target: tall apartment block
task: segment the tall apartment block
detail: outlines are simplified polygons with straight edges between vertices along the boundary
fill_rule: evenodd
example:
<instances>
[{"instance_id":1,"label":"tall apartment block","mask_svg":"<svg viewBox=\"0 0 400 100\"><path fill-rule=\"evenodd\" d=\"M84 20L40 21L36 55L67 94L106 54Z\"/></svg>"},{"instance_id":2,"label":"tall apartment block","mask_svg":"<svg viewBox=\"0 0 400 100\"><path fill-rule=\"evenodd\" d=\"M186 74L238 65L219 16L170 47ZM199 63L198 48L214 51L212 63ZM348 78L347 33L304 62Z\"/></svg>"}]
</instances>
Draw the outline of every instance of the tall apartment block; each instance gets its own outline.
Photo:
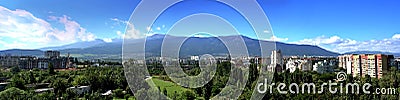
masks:
<instances>
[{"instance_id":1,"label":"tall apartment block","mask_svg":"<svg viewBox=\"0 0 400 100\"><path fill-rule=\"evenodd\" d=\"M358 76L364 77L367 75L374 78L378 78L378 79L382 78L384 74L386 74L389 70L389 66L391 59L394 59L393 55L375 54L352 54L348 55L343 55L338 57L339 59L339 67L346 69L347 74L351 74L353 77Z\"/></svg>"},{"instance_id":2,"label":"tall apartment block","mask_svg":"<svg viewBox=\"0 0 400 100\"><path fill-rule=\"evenodd\" d=\"M45 51L45 57L48 58L59 58L60 56L60 52L58 51L52 51L48 50L50 51Z\"/></svg>"}]
</instances>

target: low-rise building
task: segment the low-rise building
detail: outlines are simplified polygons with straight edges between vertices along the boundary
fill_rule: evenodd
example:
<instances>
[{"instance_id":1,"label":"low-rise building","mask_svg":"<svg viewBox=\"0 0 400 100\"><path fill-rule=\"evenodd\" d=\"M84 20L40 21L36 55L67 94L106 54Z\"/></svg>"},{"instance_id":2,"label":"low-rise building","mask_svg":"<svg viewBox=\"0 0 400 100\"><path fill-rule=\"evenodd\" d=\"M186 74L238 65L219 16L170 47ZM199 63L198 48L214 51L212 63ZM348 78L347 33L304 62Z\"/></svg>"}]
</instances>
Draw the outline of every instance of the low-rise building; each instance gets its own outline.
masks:
<instances>
[{"instance_id":1,"label":"low-rise building","mask_svg":"<svg viewBox=\"0 0 400 100\"><path fill-rule=\"evenodd\" d=\"M6 90L5 89L9 83L10 82L3 82L5 83L0 83L0 91Z\"/></svg>"},{"instance_id":2,"label":"low-rise building","mask_svg":"<svg viewBox=\"0 0 400 100\"><path fill-rule=\"evenodd\" d=\"M291 59L289 59L286 64L286 70L292 73L294 72L299 64L293 60Z\"/></svg>"},{"instance_id":3,"label":"low-rise building","mask_svg":"<svg viewBox=\"0 0 400 100\"><path fill-rule=\"evenodd\" d=\"M77 86L73 87L71 87L67 88L73 91L77 94L82 95L80 94L86 93L90 91L90 87L88 86Z\"/></svg>"},{"instance_id":4,"label":"low-rise building","mask_svg":"<svg viewBox=\"0 0 400 100\"><path fill-rule=\"evenodd\" d=\"M329 63L327 60L323 60L325 61L320 61L316 62L313 66L313 71L315 71L319 73L333 72L333 66L330 64Z\"/></svg>"},{"instance_id":5,"label":"low-rise building","mask_svg":"<svg viewBox=\"0 0 400 100\"><path fill-rule=\"evenodd\" d=\"M311 71L312 69L312 62L311 60L296 58L290 58L288 59L290 60L286 61L286 70L288 70L292 73L297 69L299 69L301 71Z\"/></svg>"},{"instance_id":6,"label":"low-rise building","mask_svg":"<svg viewBox=\"0 0 400 100\"><path fill-rule=\"evenodd\" d=\"M303 71L311 71L312 69L312 61L310 60L299 60L300 65L299 63L298 68L302 70Z\"/></svg>"},{"instance_id":7,"label":"low-rise building","mask_svg":"<svg viewBox=\"0 0 400 100\"><path fill-rule=\"evenodd\" d=\"M36 92L34 93L40 93L47 92L54 91L54 88L42 88L41 89L37 89L33 90Z\"/></svg>"}]
</instances>

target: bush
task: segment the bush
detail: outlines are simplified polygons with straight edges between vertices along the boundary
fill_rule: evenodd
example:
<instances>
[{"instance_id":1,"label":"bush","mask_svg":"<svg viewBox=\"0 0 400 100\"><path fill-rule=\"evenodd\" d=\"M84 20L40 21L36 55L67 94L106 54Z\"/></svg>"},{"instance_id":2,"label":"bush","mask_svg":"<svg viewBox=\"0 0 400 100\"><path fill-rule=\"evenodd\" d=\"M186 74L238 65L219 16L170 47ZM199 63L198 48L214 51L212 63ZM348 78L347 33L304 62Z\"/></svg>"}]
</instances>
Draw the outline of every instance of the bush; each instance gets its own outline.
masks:
<instances>
[{"instance_id":1,"label":"bush","mask_svg":"<svg viewBox=\"0 0 400 100\"><path fill-rule=\"evenodd\" d=\"M15 87L10 87L12 88L9 88L1 92L0 93L0 99L3 100L16 100L23 99L25 95L26 97L27 93L26 91L25 93L25 91Z\"/></svg>"},{"instance_id":2,"label":"bush","mask_svg":"<svg viewBox=\"0 0 400 100\"><path fill-rule=\"evenodd\" d=\"M122 89L117 89L113 91L112 92L113 97L120 98L124 98L125 95Z\"/></svg>"}]
</instances>

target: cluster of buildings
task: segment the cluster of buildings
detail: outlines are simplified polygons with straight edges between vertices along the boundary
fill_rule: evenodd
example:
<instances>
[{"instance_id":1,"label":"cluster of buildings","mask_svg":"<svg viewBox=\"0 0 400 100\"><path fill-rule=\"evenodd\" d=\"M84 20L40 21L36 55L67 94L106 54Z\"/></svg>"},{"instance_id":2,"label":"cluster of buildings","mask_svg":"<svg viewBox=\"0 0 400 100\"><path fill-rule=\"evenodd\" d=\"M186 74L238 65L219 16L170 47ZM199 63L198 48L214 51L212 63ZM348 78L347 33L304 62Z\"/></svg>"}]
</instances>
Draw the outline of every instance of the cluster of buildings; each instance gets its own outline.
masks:
<instances>
[{"instance_id":1,"label":"cluster of buildings","mask_svg":"<svg viewBox=\"0 0 400 100\"><path fill-rule=\"evenodd\" d=\"M293 58L289 58L289 59L286 64L286 70L291 71L289 72L293 72L297 70L298 69L302 71L311 71L312 69L312 64L311 60L305 59L299 59Z\"/></svg>"},{"instance_id":2,"label":"cluster of buildings","mask_svg":"<svg viewBox=\"0 0 400 100\"><path fill-rule=\"evenodd\" d=\"M396 65L398 70L400 66L399 66L397 58L396 60L393 55L375 54L350 54L346 55L342 55L338 57L339 61L339 63L338 67L341 68L346 69L347 74L350 74L355 77L355 76L359 76L363 77L367 75L371 77L380 79L384 75L390 70L390 67L396 67Z\"/></svg>"},{"instance_id":3,"label":"cluster of buildings","mask_svg":"<svg viewBox=\"0 0 400 100\"><path fill-rule=\"evenodd\" d=\"M392 55L378 54L351 54L343 55L336 57L296 57L298 56L284 57L282 56L281 51L272 51L270 59L271 63L268 65L267 70L270 71L281 72L288 71L292 73L297 70L304 71L314 71L319 73L323 73L339 71L338 69L342 68L342 69L346 70L346 73L351 75L354 77L358 76L363 77L367 75L373 78L381 78L390 71L391 67L395 67L396 69L400 69L400 58L396 58Z\"/></svg>"},{"instance_id":4,"label":"cluster of buildings","mask_svg":"<svg viewBox=\"0 0 400 100\"><path fill-rule=\"evenodd\" d=\"M387 74L391 67L395 67L396 69L400 69L400 58L395 59L393 55L377 54L351 54L343 55L336 57L299 57L295 56L287 57L283 57L280 51L272 51L270 59L271 63L268 65L267 70L270 71L281 72L288 71L292 73L297 70L304 71L314 71L320 73L334 72L341 68L347 71L345 72L355 77L357 76L364 77L368 75L373 78L378 78L378 79L382 78L386 74Z\"/></svg>"},{"instance_id":5,"label":"cluster of buildings","mask_svg":"<svg viewBox=\"0 0 400 100\"><path fill-rule=\"evenodd\" d=\"M75 63L77 59L74 58L69 56L69 54L65 57L60 56L60 52L58 51L45 51L44 53L44 57L26 56L16 56L8 55L0 56L0 67L18 67L24 69L31 69L36 68L43 69L47 69L50 64L55 68L68 68L73 67L75 66L74 61Z\"/></svg>"},{"instance_id":6,"label":"cluster of buildings","mask_svg":"<svg viewBox=\"0 0 400 100\"><path fill-rule=\"evenodd\" d=\"M296 70L305 71L315 71L319 73L322 73L333 72L337 62L335 58L329 57L299 57L297 56L283 57L281 51L279 50L275 51L273 51L269 60L271 61L267 68L268 71L283 72L288 71L291 73L295 72Z\"/></svg>"},{"instance_id":7,"label":"cluster of buildings","mask_svg":"<svg viewBox=\"0 0 400 100\"><path fill-rule=\"evenodd\" d=\"M259 65L258 69L262 66L266 66L267 71L279 72L283 72L287 71L292 73L297 70L302 71L314 71L318 73L322 73L337 72L344 69L349 74L353 76L359 76L363 77L367 75L371 76L371 77L380 79L385 74L389 71L392 66L400 70L400 58L395 59L393 55L375 54L352 54L337 56L306 56L302 57L296 56L286 56L285 58L280 50L273 50L269 58L256 57L252 57L232 58L229 56L217 56L214 58L218 61L228 61L240 59L241 63L245 64L250 64L250 60ZM198 56L191 56L184 59L177 59L183 68L190 68L191 65L196 65L201 58ZM158 58L148 59L145 61L148 63L157 63L161 64L162 57ZM248 62L242 62L246 60Z\"/></svg>"},{"instance_id":8,"label":"cluster of buildings","mask_svg":"<svg viewBox=\"0 0 400 100\"><path fill-rule=\"evenodd\" d=\"M316 60L312 67L313 69L313 71L315 71L319 73L321 73L334 72L334 68L338 67L337 66L337 62L336 59L326 59L326 58L322 60Z\"/></svg>"}]
</instances>

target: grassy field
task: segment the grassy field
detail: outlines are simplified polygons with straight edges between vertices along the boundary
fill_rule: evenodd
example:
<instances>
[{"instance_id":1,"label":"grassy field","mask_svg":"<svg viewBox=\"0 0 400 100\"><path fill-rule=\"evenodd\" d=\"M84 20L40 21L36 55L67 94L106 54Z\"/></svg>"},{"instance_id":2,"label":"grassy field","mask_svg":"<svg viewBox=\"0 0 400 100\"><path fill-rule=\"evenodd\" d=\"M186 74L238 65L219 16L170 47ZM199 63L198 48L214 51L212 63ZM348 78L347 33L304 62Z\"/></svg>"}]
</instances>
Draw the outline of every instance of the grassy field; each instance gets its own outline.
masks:
<instances>
[{"instance_id":1,"label":"grassy field","mask_svg":"<svg viewBox=\"0 0 400 100\"><path fill-rule=\"evenodd\" d=\"M179 94L181 93L179 92L190 91L192 90L188 89L181 87L181 86L171 82L162 80L161 79L153 78L152 79L153 81L156 86L160 87L161 91L160 89L161 93L165 88L167 90L168 94L169 95L173 95L175 91Z\"/></svg>"},{"instance_id":2,"label":"grassy field","mask_svg":"<svg viewBox=\"0 0 400 100\"><path fill-rule=\"evenodd\" d=\"M160 76L152 76L152 78L147 80L145 80L149 83L152 81L154 82L154 85L151 85L150 83L151 87L155 87L156 88L160 87L161 90L159 91L163 92L164 89L166 89L168 94L168 96L172 98L173 95L174 97L175 90L179 96L182 92L189 91L195 92L193 90L186 88L183 87L175 83L168 81L167 81L160 79ZM204 100L204 98L202 97L197 97L196 100ZM177 96L176 94L175 96Z\"/></svg>"}]
</instances>

